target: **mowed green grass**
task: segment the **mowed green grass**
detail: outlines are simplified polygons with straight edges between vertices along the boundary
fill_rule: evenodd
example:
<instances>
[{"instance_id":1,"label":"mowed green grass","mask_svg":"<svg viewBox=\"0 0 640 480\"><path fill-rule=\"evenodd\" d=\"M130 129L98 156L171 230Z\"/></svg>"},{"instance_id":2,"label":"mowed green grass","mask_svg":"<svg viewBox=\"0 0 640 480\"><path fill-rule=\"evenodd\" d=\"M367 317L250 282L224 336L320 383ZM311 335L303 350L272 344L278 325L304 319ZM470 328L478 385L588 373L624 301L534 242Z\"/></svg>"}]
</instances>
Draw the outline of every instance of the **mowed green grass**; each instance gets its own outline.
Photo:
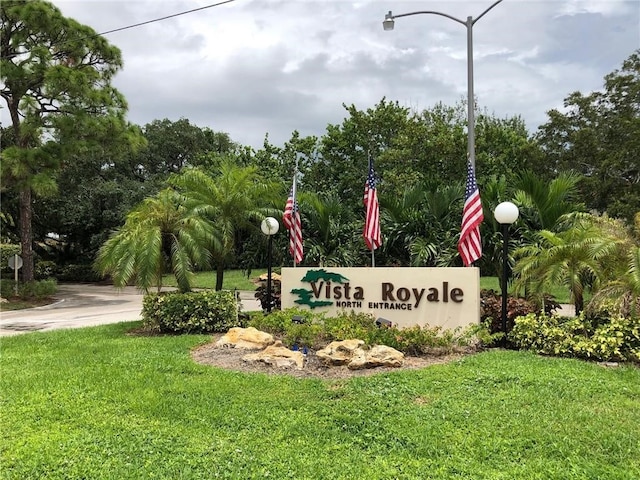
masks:
<instances>
[{"instance_id":1,"label":"mowed green grass","mask_svg":"<svg viewBox=\"0 0 640 480\"><path fill-rule=\"evenodd\" d=\"M548 293L552 295L559 303L567 304L572 302L570 298L570 293L567 287L558 285L550 286ZM500 294L501 290L500 282L498 277L480 277L480 289L490 289L494 290ZM513 286L511 283L508 287L509 294L513 293ZM585 299L589 299L591 296L589 292L585 292Z\"/></svg>"},{"instance_id":2,"label":"mowed green grass","mask_svg":"<svg viewBox=\"0 0 640 480\"><path fill-rule=\"evenodd\" d=\"M0 374L1 410L0 479L163 479L262 478L285 479L640 479L640 369L628 366L610 368L574 360L539 357L523 352L491 350L451 363L418 370L332 381L233 372L192 362L189 350L210 340L208 336L176 336L142 337L127 334L132 323L81 329L28 334L1 339Z\"/></svg>"},{"instance_id":3,"label":"mowed green grass","mask_svg":"<svg viewBox=\"0 0 640 480\"><path fill-rule=\"evenodd\" d=\"M225 270L223 280L223 290L245 290L252 291L256 289L256 285L252 281L264 272L261 270L252 271L248 278L244 270ZM207 272L195 272L193 286L196 288L207 288L214 289L216 285L216 271L209 271ZM177 283L173 275L165 275L163 278L163 285L176 287Z\"/></svg>"}]
</instances>

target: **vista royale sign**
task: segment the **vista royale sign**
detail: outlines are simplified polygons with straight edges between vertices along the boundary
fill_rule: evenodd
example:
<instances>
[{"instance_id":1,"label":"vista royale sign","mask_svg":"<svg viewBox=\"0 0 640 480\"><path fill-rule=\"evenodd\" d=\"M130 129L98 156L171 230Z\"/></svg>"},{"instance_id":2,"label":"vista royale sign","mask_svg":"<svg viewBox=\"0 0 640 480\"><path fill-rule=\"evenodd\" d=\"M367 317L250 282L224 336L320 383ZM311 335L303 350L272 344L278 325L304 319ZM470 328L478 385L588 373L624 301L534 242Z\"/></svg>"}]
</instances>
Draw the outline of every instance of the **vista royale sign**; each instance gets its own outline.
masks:
<instances>
[{"instance_id":1,"label":"vista royale sign","mask_svg":"<svg viewBox=\"0 0 640 480\"><path fill-rule=\"evenodd\" d=\"M440 326L446 330L479 322L480 306L479 269L473 267L431 268L414 267L408 268L395 267L329 268L298 268L282 268L281 280L282 298L282 308L301 307L335 314L343 310L372 314L376 318L384 318L400 328L418 325Z\"/></svg>"}]
</instances>

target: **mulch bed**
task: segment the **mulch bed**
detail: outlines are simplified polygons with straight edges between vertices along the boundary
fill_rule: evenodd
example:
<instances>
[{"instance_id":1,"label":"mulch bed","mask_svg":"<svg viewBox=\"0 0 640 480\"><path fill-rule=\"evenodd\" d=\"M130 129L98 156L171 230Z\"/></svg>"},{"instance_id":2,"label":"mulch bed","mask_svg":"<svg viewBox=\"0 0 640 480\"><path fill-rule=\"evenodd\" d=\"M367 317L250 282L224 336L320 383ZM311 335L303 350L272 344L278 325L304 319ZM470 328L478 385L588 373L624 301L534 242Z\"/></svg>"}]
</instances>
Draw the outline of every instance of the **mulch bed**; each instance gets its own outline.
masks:
<instances>
[{"instance_id":1,"label":"mulch bed","mask_svg":"<svg viewBox=\"0 0 640 480\"><path fill-rule=\"evenodd\" d=\"M467 351L441 355L419 356L405 356L403 367L380 367L371 369L351 370L344 366L327 366L318 359L313 350L308 350L304 367L301 371L294 368L279 368L259 362L248 362L241 360L244 356L255 351L233 348L219 348L215 346L216 341L223 335L218 334L213 336L211 342L195 348L191 353L193 360L198 363L211 366L248 373L260 373L272 375L287 375L299 378L337 379L357 377L400 371L426 368L433 365L444 364L456 361L472 353Z\"/></svg>"}]
</instances>

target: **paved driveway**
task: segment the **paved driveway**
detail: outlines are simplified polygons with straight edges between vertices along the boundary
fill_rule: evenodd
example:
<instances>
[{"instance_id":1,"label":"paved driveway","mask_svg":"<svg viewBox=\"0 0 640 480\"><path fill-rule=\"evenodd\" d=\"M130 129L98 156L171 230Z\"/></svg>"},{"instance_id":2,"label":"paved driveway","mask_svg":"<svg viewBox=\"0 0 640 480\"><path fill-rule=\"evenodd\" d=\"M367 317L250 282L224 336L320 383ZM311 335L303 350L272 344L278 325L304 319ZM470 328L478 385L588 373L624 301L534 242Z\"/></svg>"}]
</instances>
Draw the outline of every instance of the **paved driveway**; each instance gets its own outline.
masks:
<instances>
[{"instance_id":1,"label":"paved driveway","mask_svg":"<svg viewBox=\"0 0 640 480\"><path fill-rule=\"evenodd\" d=\"M111 286L79 284L59 284L54 304L25 310L0 312L0 336L12 335L34 331L45 331L62 328L73 328L139 320L141 316L143 295L134 287L129 287L119 290ZM260 310L260 305L252 296L252 292L240 292L244 311L251 311Z\"/></svg>"}]
</instances>

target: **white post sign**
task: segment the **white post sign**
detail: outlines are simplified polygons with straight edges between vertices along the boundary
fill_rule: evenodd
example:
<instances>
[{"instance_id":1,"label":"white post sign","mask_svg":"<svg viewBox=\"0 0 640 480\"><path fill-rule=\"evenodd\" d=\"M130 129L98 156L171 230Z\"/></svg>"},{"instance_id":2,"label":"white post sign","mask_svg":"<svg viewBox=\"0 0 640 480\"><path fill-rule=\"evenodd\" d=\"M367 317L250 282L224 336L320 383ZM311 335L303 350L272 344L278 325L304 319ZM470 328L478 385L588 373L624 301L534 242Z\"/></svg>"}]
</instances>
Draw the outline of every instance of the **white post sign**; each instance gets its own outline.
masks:
<instances>
[{"instance_id":1,"label":"white post sign","mask_svg":"<svg viewBox=\"0 0 640 480\"><path fill-rule=\"evenodd\" d=\"M430 268L415 267L407 268L399 267L299 268L282 268L282 308L298 307L335 314L343 310L371 314L376 318L385 319L400 328L414 326L439 326L447 330L480 322L480 308L479 269L474 267Z\"/></svg>"},{"instance_id":2,"label":"white post sign","mask_svg":"<svg viewBox=\"0 0 640 480\"><path fill-rule=\"evenodd\" d=\"M22 267L23 263L22 257L16 254L13 256L8 258L8 265L14 272L14 278L15 284L14 288L16 297L18 294L18 270Z\"/></svg>"}]
</instances>

